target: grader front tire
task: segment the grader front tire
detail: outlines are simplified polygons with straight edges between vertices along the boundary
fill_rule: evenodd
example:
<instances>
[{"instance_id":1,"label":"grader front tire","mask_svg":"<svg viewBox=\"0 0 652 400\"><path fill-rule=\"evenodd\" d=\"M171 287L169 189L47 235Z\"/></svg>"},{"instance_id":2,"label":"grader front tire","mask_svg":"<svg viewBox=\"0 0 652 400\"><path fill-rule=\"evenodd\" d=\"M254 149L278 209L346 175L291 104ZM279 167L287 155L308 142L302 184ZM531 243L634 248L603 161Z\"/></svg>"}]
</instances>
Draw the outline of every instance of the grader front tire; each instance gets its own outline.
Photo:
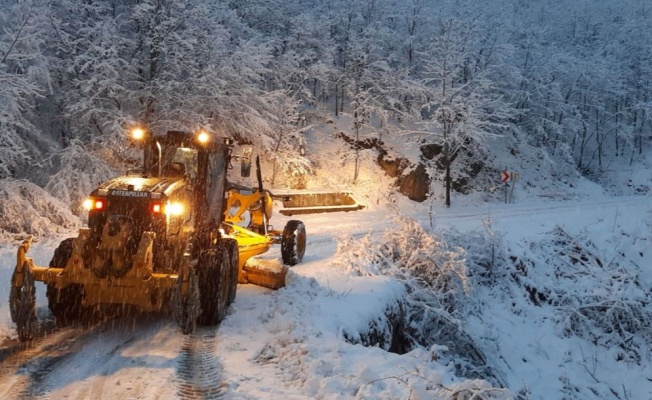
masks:
<instances>
[{"instance_id":1,"label":"grader front tire","mask_svg":"<svg viewBox=\"0 0 652 400\"><path fill-rule=\"evenodd\" d=\"M46 288L46 296L48 300L48 306L58 323L68 323L82 318L83 312L82 304L84 295L82 286L78 285L72 285L62 288L57 288L52 284L48 284ZM50 268L65 268L72 254L74 238L68 238L61 242L55 251L52 259L49 264Z\"/></svg>"},{"instance_id":2,"label":"grader front tire","mask_svg":"<svg viewBox=\"0 0 652 400\"><path fill-rule=\"evenodd\" d=\"M21 272L15 270L12 279L12 285L10 291L10 297L9 301L11 318L16 325L17 334L20 341L25 341L33 339L34 333L37 323L35 301L35 284L32 272L27 262L25 262ZM23 282L18 286L13 284L18 280ZM19 273L23 277L18 277Z\"/></svg>"},{"instance_id":3,"label":"grader front tire","mask_svg":"<svg viewBox=\"0 0 652 400\"><path fill-rule=\"evenodd\" d=\"M305 253L306 241L306 233L305 226L302 221L296 220L290 220L286 225L283 232L281 240L281 252L283 261L285 265L293 266L301 262Z\"/></svg>"},{"instance_id":4,"label":"grader front tire","mask_svg":"<svg viewBox=\"0 0 652 400\"><path fill-rule=\"evenodd\" d=\"M229 278L228 287L229 289L227 305L231 304L234 300L236 296L237 287L239 270L239 250L237 241L234 239L224 239L225 246L228 256L229 260L229 264L228 268L229 272Z\"/></svg>"},{"instance_id":5,"label":"grader front tire","mask_svg":"<svg viewBox=\"0 0 652 400\"><path fill-rule=\"evenodd\" d=\"M183 334L189 334L194 332L200 312L200 294L198 277L193 270L186 266L181 269L176 283L173 289L172 300L174 316Z\"/></svg>"},{"instance_id":6,"label":"grader front tire","mask_svg":"<svg viewBox=\"0 0 652 400\"><path fill-rule=\"evenodd\" d=\"M225 278L228 274L228 263L229 261L225 247L221 245L216 249L211 249L200 256L199 263L197 267L197 271L199 279L199 289L201 301L201 313L198 320L199 325L218 325L224 316L226 311L228 298L228 289Z\"/></svg>"}]
</instances>

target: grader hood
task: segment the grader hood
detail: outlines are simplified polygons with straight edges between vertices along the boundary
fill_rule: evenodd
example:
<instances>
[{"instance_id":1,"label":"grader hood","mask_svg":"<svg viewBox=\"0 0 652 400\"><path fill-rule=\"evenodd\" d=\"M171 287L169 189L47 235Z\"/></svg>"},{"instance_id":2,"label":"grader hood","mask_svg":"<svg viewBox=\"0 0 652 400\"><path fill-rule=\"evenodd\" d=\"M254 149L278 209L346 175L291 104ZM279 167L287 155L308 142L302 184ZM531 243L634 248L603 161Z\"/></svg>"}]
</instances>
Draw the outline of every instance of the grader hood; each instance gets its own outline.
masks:
<instances>
[{"instance_id":1,"label":"grader hood","mask_svg":"<svg viewBox=\"0 0 652 400\"><path fill-rule=\"evenodd\" d=\"M282 214L289 216L295 215L319 213L356 211L366 207L357 201L352 192L348 191L307 191L305 192L278 192L273 194L273 199L279 201L283 204L283 208L278 211Z\"/></svg>"}]
</instances>

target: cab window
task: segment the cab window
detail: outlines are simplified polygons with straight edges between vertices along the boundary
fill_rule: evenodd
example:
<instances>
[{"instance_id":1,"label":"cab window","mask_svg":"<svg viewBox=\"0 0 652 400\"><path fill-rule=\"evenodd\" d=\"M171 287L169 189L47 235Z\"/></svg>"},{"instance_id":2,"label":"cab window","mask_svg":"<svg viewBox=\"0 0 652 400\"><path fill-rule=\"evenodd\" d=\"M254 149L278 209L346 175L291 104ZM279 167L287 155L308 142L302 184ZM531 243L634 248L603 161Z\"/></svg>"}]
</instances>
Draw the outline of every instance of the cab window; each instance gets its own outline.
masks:
<instances>
[{"instance_id":1,"label":"cab window","mask_svg":"<svg viewBox=\"0 0 652 400\"><path fill-rule=\"evenodd\" d=\"M162 168L164 176L189 176L189 178L194 180L197 176L197 158L198 152L196 149L181 147L164 149L163 160L163 164Z\"/></svg>"}]
</instances>

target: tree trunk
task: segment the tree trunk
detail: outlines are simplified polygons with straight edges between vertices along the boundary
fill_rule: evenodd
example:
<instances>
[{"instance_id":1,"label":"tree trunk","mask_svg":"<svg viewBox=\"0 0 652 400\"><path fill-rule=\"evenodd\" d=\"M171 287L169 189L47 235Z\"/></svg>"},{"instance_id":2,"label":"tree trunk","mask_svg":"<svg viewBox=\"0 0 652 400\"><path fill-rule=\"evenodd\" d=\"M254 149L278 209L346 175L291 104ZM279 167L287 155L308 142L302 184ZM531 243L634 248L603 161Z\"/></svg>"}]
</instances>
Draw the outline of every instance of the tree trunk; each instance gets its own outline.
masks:
<instances>
[{"instance_id":1,"label":"tree trunk","mask_svg":"<svg viewBox=\"0 0 652 400\"><path fill-rule=\"evenodd\" d=\"M335 116L338 117L339 115L338 110L338 99L339 93L338 86L336 83L335 88Z\"/></svg>"},{"instance_id":2,"label":"tree trunk","mask_svg":"<svg viewBox=\"0 0 652 400\"><path fill-rule=\"evenodd\" d=\"M444 143L445 171L445 205L450 208L451 204L451 198L450 194L451 190L451 182L450 167L452 162L452 158L450 152L450 147L448 142Z\"/></svg>"},{"instance_id":3,"label":"tree trunk","mask_svg":"<svg viewBox=\"0 0 652 400\"><path fill-rule=\"evenodd\" d=\"M356 134L355 145L355 163L354 174L353 183L355 184L357 181L359 174L359 149L360 151L359 142L359 125L357 121L358 114L357 109L354 113L355 125Z\"/></svg>"},{"instance_id":4,"label":"tree trunk","mask_svg":"<svg viewBox=\"0 0 652 400\"><path fill-rule=\"evenodd\" d=\"M449 158L447 157L446 163L445 180L446 184L445 197L445 204L449 209L451 205L451 198L450 194L451 190L451 182L450 169L450 165L451 163Z\"/></svg>"}]
</instances>

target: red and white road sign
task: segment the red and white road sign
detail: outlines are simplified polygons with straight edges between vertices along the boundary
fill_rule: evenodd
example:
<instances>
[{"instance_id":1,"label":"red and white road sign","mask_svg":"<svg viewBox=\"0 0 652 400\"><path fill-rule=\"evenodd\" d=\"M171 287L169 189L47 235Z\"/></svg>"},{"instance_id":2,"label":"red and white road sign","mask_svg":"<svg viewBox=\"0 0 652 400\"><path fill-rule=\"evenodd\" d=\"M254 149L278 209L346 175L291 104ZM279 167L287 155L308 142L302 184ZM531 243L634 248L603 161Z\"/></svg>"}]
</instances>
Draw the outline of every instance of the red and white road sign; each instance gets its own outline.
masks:
<instances>
[{"instance_id":1,"label":"red and white road sign","mask_svg":"<svg viewBox=\"0 0 652 400\"><path fill-rule=\"evenodd\" d=\"M502 178L501 182L504 183L510 180L510 173L507 171L502 171Z\"/></svg>"}]
</instances>

